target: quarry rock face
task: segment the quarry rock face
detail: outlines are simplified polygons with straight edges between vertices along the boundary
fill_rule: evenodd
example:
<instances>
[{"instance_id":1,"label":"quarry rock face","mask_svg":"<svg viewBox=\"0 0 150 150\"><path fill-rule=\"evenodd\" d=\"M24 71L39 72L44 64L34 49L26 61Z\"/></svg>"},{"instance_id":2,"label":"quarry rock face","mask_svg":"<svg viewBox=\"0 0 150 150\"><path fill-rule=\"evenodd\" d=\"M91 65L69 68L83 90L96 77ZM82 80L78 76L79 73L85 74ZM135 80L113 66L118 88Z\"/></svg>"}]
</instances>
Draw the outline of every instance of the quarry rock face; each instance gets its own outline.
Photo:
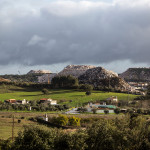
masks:
<instances>
[{"instance_id":1,"label":"quarry rock face","mask_svg":"<svg viewBox=\"0 0 150 150\"><path fill-rule=\"evenodd\" d=\"M47 70L31 70L26 74L42 74L51 73L51 71Z\"/></svg>"},{"instance_id":2,"label":"quarry rock face","mask_svg":"<svg viewBox=\"0 0 150 150\"><path fill-rule=\"evenodd\" d=\"M78 77L85 73L88 69L95 68L95 66L87 65L68 65L68 66L64 68L61 72L58 73L59 76L64 76L71 75L75 77Z\"/></svg>"},{"instance_id":3,"label":"quarry rock face","mask_svg":"<svg viewBox=\"0 0 150 150\"><path fill-rule=\"evenodd\" d=\"M150 68L130 68L126 70L126 71L119 75L120 77L128 81L150 81Z\"/></svg>"},{"instance_id":4,"label":"quarry rock face","mask_svg":"<svg viewBox=\"0 0 150 150\"><path fill-rule=\"evenodd\" d=\"M82 75L78 78L80 83L83 84L90 84L94 86L95 87L101 86L102 87L106 86L106 87L110 86L114 88L120 88L125 90L126 89L130 88L130 85L127 83L122 79L118 77L118 74L112 71L107 70L102 67L94 67L96 68L89 69Z\"/></svg>"}]
</instances>

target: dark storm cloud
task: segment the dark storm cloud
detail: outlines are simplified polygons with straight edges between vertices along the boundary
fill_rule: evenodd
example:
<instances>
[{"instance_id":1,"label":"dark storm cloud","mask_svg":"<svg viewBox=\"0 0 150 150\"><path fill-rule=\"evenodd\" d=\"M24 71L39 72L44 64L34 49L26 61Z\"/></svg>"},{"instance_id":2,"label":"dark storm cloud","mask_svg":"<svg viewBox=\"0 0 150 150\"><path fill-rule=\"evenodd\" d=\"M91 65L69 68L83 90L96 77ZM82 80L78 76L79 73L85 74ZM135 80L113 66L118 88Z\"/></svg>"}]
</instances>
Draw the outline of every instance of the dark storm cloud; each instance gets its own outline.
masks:
<instances>
[{"instance_id":1,"label":"dark storm cloud","mask_svg":"<svg viewBox=\"0 0 150 150\"><path fill-rule=\"evenodd\" d=\"M73 1L50 1L46 0L42 1L27 0L26 2L22 0L18 1L10 0L2 0L0 3L0 65L13 64L36 65L62 63L66 62L77 63L107 63L119 60L130 60L133 62L150 63L149 55L150 53L150 41L149 43L150 35L150 2L146 0L124 0L124 2L118 0L107 3L103 2Z\"/></svg>"}]
</instances>

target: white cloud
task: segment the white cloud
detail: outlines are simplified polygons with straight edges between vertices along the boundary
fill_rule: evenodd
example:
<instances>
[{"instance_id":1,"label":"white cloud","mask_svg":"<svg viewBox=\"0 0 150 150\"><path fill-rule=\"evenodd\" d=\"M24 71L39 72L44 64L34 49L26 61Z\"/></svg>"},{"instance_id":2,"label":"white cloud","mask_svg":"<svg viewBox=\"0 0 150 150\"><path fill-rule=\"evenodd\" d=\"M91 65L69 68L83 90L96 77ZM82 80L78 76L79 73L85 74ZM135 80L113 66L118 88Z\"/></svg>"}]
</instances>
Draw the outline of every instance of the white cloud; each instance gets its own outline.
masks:
<instances>
[{"instance_id":1,"label":"white cloud","mask_svg":"<svg viewBox=\"0 0 150 150\"><path fill-rule=\"evenodd\" d=\"M37 35L34 35L29 41L27 45L30 46L31 45L35 45L44 40L45 39Z\"/></svg>"}]
</instances>

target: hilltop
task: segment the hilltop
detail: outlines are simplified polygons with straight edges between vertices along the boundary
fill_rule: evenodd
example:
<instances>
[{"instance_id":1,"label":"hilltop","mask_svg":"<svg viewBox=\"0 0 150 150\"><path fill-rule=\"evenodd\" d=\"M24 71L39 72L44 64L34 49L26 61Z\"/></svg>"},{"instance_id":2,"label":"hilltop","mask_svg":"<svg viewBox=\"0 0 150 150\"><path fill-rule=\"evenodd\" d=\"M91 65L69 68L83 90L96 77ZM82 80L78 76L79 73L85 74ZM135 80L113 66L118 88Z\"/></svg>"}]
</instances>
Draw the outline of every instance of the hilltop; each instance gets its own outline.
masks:
<instances>
[{"instance_id":1,"label":"hilltop","mask_svg":"<svg viewBox=\"0 0 150 150\"><path fill-rule=\"evenodd\" d=\"M120 77L127 81L138 81L136 82L145 81L150 81L150 68L130 68L126 70L126 71L119 75Z\"/></svg>"}]
</instances>

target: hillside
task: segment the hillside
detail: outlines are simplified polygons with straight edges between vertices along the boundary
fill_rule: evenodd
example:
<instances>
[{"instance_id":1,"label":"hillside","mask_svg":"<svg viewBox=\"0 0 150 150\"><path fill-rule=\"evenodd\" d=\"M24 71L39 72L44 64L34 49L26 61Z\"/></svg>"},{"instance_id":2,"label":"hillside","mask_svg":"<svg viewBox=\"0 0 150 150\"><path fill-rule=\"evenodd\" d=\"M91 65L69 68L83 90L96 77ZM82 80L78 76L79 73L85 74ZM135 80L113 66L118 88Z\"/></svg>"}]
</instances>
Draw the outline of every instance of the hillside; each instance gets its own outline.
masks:
<instances>
[{"instance_id":1,"label":"hillside","mask_svg":"<svg viewBox=\"0 0 150 150\"><path fill-rule=\"evenodd\" d=\"M24 75L0 75L0 78L5 78L3 79L8 80L14 82L38 82L38 76L41 76L41 74L26 74Z\"/></svg>"},{"instance_id":2,"label":"hillside","mask_svg":"<svg viewBox=\"0 0 150 150\"><path fill-rule=\"evenodd\" d=\"M99 87L97 86L106 87L104 86L108 87L110 86L114 88L127 89L131 88L130 87L123 79L119 78L117 74L116 73L105 69L101 67L98 67L94 68L87 70L84 74L79 77L79 82L85 84L91 84L95 86L93 87Z\"/></svg>"},{"instance_id":3,"label":"hillside","mask_svg":"<svg viewBox=\"0 0 150 150\"><path fill-rule=\"evenodd\" d=\"M150 68L130 68L126 70L126 71L119 75L119 76L127 81L135 81L139 82L140 81L150 81Z\"/></svg>"}]
</instances>

